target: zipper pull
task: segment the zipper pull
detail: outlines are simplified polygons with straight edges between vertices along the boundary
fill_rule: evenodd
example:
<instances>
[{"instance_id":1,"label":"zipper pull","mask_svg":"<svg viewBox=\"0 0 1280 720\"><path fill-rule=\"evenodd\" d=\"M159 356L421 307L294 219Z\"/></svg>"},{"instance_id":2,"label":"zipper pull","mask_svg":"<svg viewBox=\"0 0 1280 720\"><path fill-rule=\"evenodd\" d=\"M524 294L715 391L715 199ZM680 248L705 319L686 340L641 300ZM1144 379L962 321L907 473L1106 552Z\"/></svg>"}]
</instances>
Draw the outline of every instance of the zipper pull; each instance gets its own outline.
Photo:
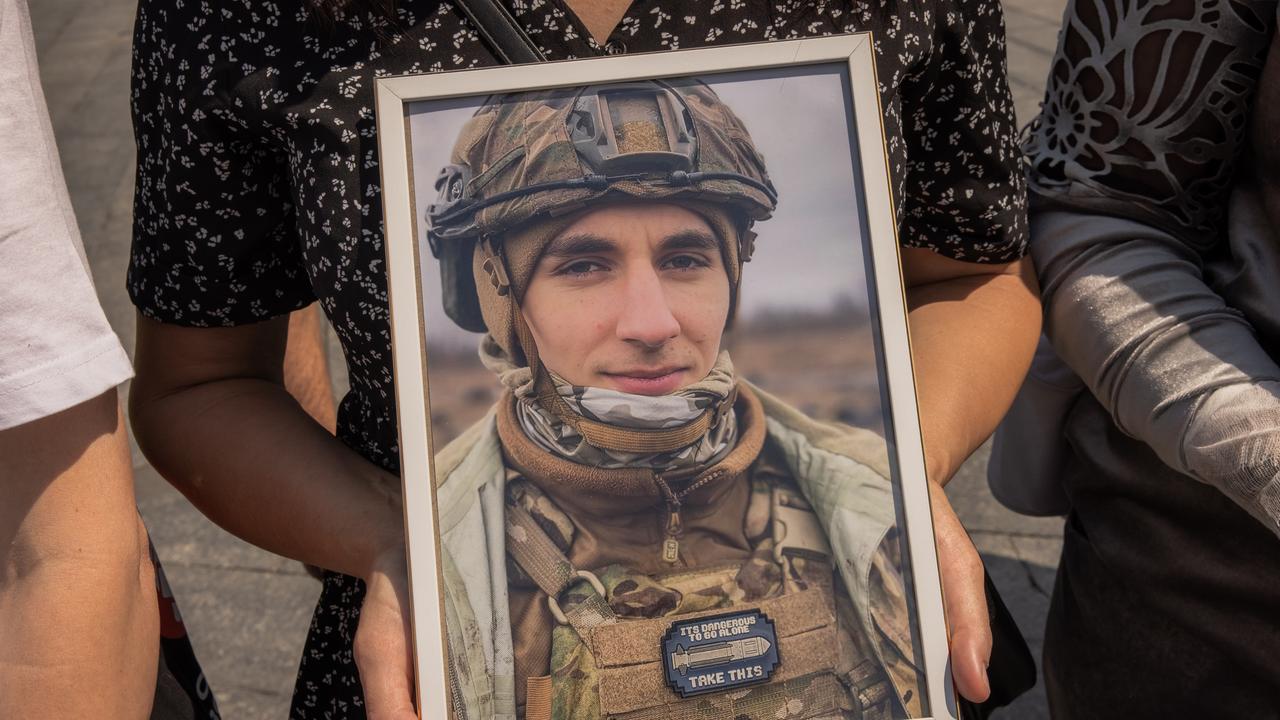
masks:
<instances>
[{"instance_id":1,"label":"zipper pull","mask_svg":"<svg viewBox=\"0 0 1280 720\"><path fill-rule=\"evenodd\" d=\"M670 505L665 531L665 538L662 549L662 559L669 564L675 564L679 559L679 542L678 537L682 530L680 513L678 505Z\"/></svg>"}]
</instances>

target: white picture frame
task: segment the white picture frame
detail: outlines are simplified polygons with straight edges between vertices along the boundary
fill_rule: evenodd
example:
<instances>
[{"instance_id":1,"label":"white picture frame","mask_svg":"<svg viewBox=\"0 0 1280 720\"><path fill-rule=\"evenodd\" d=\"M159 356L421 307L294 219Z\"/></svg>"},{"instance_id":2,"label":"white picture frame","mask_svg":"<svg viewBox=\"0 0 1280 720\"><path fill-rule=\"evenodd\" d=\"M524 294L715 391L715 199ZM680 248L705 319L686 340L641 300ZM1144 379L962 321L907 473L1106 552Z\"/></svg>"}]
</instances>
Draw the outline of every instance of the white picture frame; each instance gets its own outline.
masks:
<instances>
[{"instance_id":1,"label":"white picture frame","mask_svg":"<svg viewBox=\"0 0 1280 720\"><path fill-rule=\"evenodd\" d=\"M452 145L452 137L415 138L414 118L433 102L479 100L494 94L628 81L794 69L800 75L808 68L838 69L844 79L847 133L854 180L852 201L861 206L858 239L865 248L865 272L882 363L879 368L887 450L901 504L898 510L911 572L906 585L915 609L927 713L919 717L956 718L958 713L949 670L947 638L913 376L903 281L879 96L869 33L810 39L380 78L375 88L398 418L404 511L412 604L412 629L419 715L423 718L448 718L450 696L436 498L427 357L432 313L424 296L424 279L431 271L430 253L423 242L423 199L431 193L435 176L414 175L415 141Z\"/></svg>"}]
</instances>

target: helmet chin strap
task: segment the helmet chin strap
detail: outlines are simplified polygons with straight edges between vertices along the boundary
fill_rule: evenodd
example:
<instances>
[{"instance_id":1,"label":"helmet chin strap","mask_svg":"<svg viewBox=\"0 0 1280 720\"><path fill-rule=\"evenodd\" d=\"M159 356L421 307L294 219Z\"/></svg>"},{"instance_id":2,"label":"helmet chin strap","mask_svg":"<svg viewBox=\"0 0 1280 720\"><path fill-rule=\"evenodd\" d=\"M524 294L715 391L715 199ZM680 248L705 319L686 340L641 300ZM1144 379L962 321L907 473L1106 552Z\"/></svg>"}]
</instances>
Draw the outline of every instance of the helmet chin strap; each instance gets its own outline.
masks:
<instances>
[{"instance_id":1,"label":"helmet chin strap","mask_svg":"<svg viewBox=\"0 0 1280 720\"><path fill-rule=\"evenodd\" d=\"M736 395L736 390L717 405L708 408L694 420L682 426L660 429L621 428L589 419L573 411L559 394L547 369L541 363L536 345L513 292L509 294L512 317L516 327L517 338L534 377L534 388L539 402L546 410L571 427L590 445L605 450L641 454L649 454L673 451L694 443L710 429L721 413L731 411Z\"/></svg>"}]
</instances>

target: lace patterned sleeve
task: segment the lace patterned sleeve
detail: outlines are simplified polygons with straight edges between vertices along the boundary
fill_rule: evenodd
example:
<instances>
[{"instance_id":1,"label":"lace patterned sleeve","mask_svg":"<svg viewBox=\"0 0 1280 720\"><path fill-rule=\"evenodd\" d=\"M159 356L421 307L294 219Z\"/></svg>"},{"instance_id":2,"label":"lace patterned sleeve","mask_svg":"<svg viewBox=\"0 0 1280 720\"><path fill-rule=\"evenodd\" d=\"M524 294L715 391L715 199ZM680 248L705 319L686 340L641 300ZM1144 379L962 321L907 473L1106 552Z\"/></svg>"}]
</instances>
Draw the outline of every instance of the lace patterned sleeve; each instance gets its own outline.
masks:
<instances>
[{"instance_id":1,"label":"lace patterned sleeve","mask_svg":"<svg viewBox=\"0 0 1280 720\"><path fill-rule=\"evenodd\" d=\"M127 283L130 297L142 314L162 322L193 326L225 326L249 323L284 314L314 301L296 233L285 158L267 144L239 114L244 110L227 101L219 65L234 62L213 9L152 0L141 0L134 35L131 99L137 155L132 251Z\"/></svg>"},{"instance_id":2,"label":"lace patterned sleeve","mask_svg":"<svg viewBox=\"0 0 1280 720\"><path fill-rule=\"evenodd\" d=\"M1067 7L1041 113L1028 129L1024 145L1030 165L1029 186L1034 201L1140 220L1167 231L1197 250L1207 249L1219 237L1236 162L1246 137L1250 98L1265 55L1276 13L1276 0L1171 0L1162 4L1140 0L1072 0Z\"/></svg>"},{"instance_id":3,"label":"lace patterned sleeve","mask_svg":"<svg viewBox=\"0 0 1280 720\"><path fill-rule=\"evenodd\" d=\"M900 240L904 246L926 248L955 259L972 262L1009 262L1024 255L1026 244L1026 197L1012 101L1008 83L1003 15L998 0L966 0L955 3L942 3L937 7L932 50L927 60L901 84L902 130L908 157Z\"/></svg>"}]
</instances>

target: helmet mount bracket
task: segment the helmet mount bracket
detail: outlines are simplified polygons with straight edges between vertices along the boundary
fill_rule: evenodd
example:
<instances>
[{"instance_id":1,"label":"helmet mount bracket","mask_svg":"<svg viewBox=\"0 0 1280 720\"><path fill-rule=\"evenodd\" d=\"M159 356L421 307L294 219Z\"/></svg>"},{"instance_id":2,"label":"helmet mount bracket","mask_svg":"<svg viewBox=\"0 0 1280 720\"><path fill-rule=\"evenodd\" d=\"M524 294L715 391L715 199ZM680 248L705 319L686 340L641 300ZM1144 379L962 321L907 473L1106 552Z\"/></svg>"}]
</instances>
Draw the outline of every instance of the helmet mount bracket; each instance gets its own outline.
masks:
<instances>
[{"instance_id":1,"label":"helmet mount bracket","mask_svg":"<svg viewBox=\"0 0 1280 720\"><path fill-rule=\"evenodd\" d=\"M505 263L500 253L494 246L491 233L486 233L480 238L479 247L483 255L482 268L488 275L499 296L505 296L510 292L511 286Z\"/></svg>"}]
</instances>

